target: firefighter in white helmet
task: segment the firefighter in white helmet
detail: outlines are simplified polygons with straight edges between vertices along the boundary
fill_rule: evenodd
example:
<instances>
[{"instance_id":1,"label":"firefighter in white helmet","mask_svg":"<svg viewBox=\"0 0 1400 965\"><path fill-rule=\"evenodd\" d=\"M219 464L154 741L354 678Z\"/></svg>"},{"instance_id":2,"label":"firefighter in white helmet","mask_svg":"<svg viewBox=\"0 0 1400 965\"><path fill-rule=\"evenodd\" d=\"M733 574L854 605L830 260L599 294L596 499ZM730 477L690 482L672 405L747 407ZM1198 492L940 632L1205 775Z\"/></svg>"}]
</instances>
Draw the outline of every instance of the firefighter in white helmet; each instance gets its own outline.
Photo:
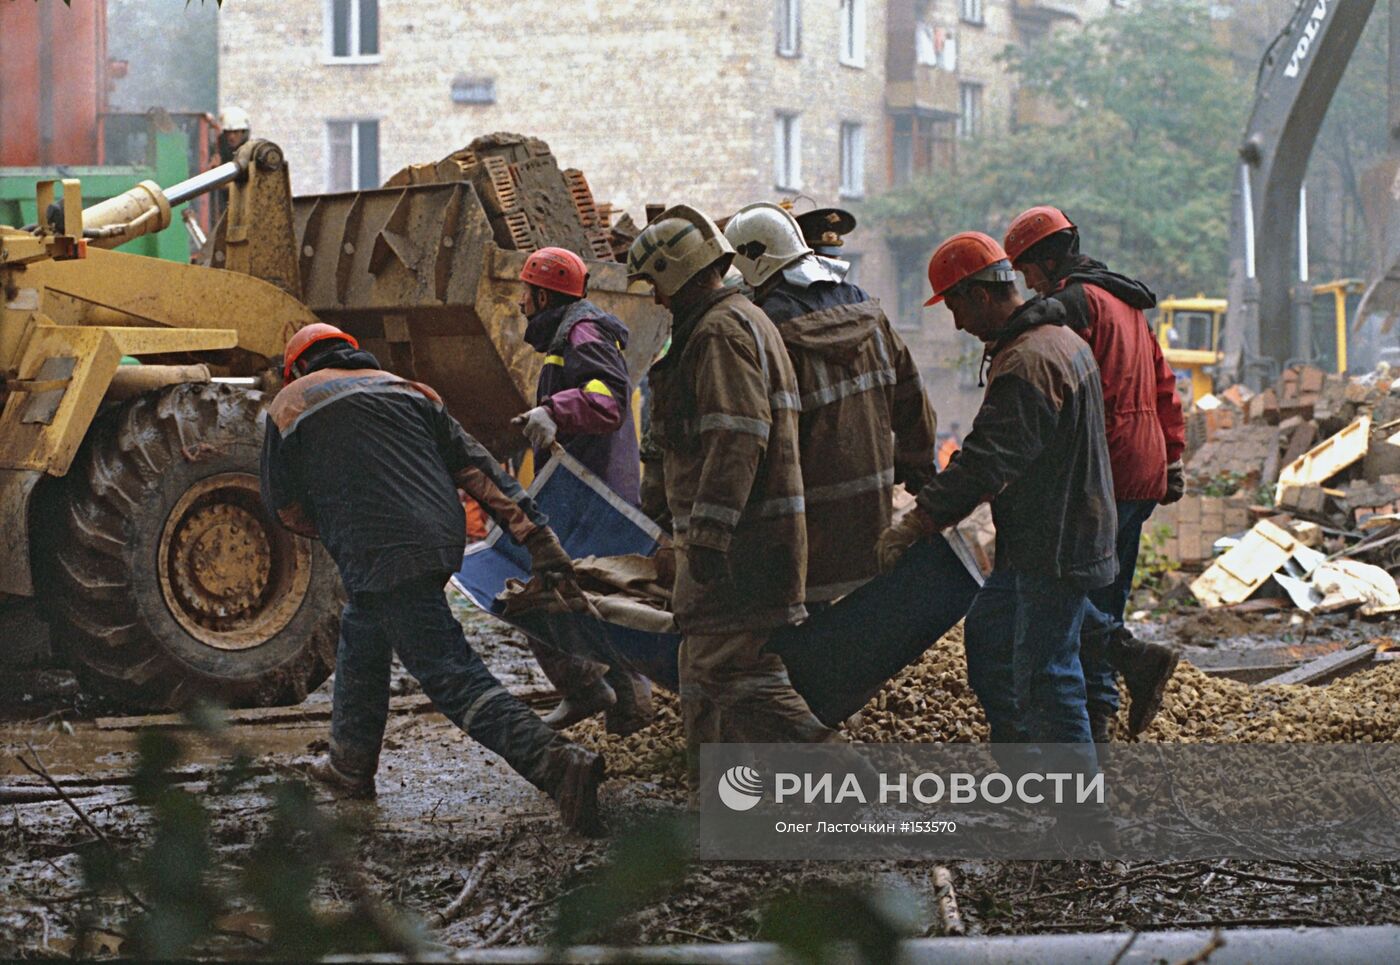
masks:
<instances>
[{"instance_id":1,"label":"firefighter in white helmet","mask_svg":"<svg viewBox=\"0 0 1400 965\"><path fill-rule=\"evenodd\" d=\"M846 281L834 262L814 255L792 213L775 204L761 202L745 206L726 223L725 236L737 251L735 262L754 291L754 300L776 326L795 370L802 406L799 418L801 463L805 493L808 544L807 605L829 604L880 573L874 546L891 521L893 486L902 482L915 493L935 474L936 421L911 352L895 332L878 303L857 286Z\"/></svg>"},{"instance_id":2,"label":"firefighter in white helmet","mask_svg":"<svg viewBox=\"0 0 1400 965\"><path fill-rule=\"evenodd\" d=\"M736 288L723 285L734 251L711 220L693 207L678 205L667 209L638 235L628 252L628 278L651 283L657 303L669 309L673 320L671 350L651 370L652 410L651 439L661 454L664 493L678 551L673 607L683 638L680 653L681 701L692 785L698 775L698 750L701 742L822 741L832 737L792 687L780 658L763 650L772 631L805 618L806 531L797 438L799 401L793 370L772 323Z\"/></svg>"}]
</instances>

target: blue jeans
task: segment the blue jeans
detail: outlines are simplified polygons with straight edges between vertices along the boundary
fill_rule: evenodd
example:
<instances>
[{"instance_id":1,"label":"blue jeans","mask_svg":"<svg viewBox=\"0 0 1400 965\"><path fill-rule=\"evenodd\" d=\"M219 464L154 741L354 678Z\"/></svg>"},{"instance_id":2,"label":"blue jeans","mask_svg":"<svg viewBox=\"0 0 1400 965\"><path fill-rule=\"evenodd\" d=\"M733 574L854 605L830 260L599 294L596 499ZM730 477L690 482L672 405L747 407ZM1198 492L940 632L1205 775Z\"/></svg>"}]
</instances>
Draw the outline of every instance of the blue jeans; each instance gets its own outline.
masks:
<instances>
[{"instance_id":1,"label":"blue jeans","mask_svg":"<svg viewBox=\"0 0 1400 965\"><path fill-rule=\"evenodd\" d=\"M334 681L331 733L331 757L339 769L354 776L372 776L376 770L389 707L391 662L394 651L441 713L535 784L541 776L548 749L557 736L540 718L501 684L469 645L444 596L445 576L411 580L384 592L352 594L343 612Z\"/></svg>"},{"instance_id":2,"label":"blue jeans","mask_svg":"<svg viewBox=\"0 0 1400 965\"><path fill-rule=\"evenodd\" d=\"M1082 642L1081 655L1087 692L1088 709L1091 715L1112 716L1118 710L1119 700L1116 672L1107 659L1107 643L1110 636L1124 625L1124 616L1136 568L1142 528L1158 504L1153 500L1117 501L1118 526L1116 538L1116 551L1119 565L1117 577L1112 583L1087 594L1092 609L1088 616Z\"/></svg>"},{"instance_id":3,"label":"blue jeans","mask_svg":"<svg viewBox=\"0 0 1400 965\"><path fill-rule=\"evenodd\" d=\"M1087 718L1085 684L1079 658L1080 633L1088 609L1083 590L1050 578L1009 570L996 570L977 594L965 619L965 640L969 681L988 718L992 743L1092 743Z\"/></svg>"}]
</instances>

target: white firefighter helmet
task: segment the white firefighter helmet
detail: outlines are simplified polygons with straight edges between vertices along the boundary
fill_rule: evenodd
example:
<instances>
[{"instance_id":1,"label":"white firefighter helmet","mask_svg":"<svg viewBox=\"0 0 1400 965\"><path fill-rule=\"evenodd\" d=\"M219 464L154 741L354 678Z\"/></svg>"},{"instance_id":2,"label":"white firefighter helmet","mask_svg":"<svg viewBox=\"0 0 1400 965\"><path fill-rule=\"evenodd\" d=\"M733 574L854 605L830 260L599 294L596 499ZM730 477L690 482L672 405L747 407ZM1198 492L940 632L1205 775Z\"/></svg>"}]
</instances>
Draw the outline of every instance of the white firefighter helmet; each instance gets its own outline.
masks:
<instances>
[{"instance_id":1,"label":"white firefighter helmet","mask_svg":"<svg viewBox=\"0 0 1400 965\"><path fill-rule=\"evenodd\" d=\"M741 208L726 224L725 236L736 251L734 263L742 272L747 283L756 290L779 272L799 259L812 253L812 249L804 241L800 227L792 214L778 205L768 202L757 202Z\"/></svg>"},{"instance_id":2,"label":"white firefighter helmet","mask_svg":"<svg viewBox=\"0 0 1400 965\"><path fill-rule=\"evenodd\" d=\"M251 126L249 114L240 107L230 106L221 111L218 120L220 129L225 132L236 131L249 131Z\"/></svg>"},{"instance_id":3,"label":"white firefighter helmet","mask_svg":"<svg viewBox=\"0 0 1400 965\"><path fill-rule=\"evenodd\" d=\"M650 280L660 294L670 298L701 271L717 263L721 272L728 268L734 251L712 220L696 209L687 205L675 205L665 210L639 234L630 247L627 262L628 278L632 280L644 278Z\"/></svg>"}]
</instances>

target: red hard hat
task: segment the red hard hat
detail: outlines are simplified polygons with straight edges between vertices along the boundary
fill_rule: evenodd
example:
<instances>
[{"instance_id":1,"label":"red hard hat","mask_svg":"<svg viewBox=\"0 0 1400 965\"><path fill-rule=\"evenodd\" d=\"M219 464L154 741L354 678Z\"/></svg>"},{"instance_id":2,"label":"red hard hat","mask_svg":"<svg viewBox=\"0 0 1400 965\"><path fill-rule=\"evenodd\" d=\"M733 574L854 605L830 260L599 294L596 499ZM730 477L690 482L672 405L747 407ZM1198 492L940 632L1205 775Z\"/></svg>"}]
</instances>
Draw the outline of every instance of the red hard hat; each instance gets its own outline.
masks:
<instances>
[{"instance_id":1,"label":"red hard hat","mask_svg":"<svg viewBox=\"0 0 1400 965\"><path fill-rule=\"evenodd\" d=\"M546 247L530 254L520 274L520 279L534 286L578 297L585 295L588 272L583 259L573 252L559 247Z\"/></svg>"},{"instance_id":2,"label":"red hard hat","mask_svg":"<svg viewBox=\"0 0 1400 965\"><path fill-rule=\"evenodd\" d=\"M954 235L942 243L931 258L928 267L928 276L934 295L923 304L927 306L942 301L949 289L975 276L981 276L987 280L1004 281L1014 280L1014 273L1005 252L995 239L981 232L969 231Z\"/></svg>"},{"instance_id":3,"label":"red hard hat","mask_svg":"<svg viewBox=\"0 0 1400 965\"><path fill-rule=\"evenodd\" d=\"M283 375L285 381L291 381L293 377L293 365L312 345L318 342L335 339L347 342L355 348L359 348L357 340L351 335L332 325L325 323L314 323L303 327L293 334L287 343L284 353Z\"/></svg>"},{"instance_id":4,"label":"red hard hat","mask_svg":"<svg viewBox=\"0 0 1400 965\"><path fill-rule=\"evenodd\" d=\"M1014 265L1029 248L1049 236L1063 230L1072 230L1076 227L1061 210L1052 206L1035 206L1021 213L1012 222L1005 236L1004 246L1008 257Z\"/></svg>"}]
</instances>

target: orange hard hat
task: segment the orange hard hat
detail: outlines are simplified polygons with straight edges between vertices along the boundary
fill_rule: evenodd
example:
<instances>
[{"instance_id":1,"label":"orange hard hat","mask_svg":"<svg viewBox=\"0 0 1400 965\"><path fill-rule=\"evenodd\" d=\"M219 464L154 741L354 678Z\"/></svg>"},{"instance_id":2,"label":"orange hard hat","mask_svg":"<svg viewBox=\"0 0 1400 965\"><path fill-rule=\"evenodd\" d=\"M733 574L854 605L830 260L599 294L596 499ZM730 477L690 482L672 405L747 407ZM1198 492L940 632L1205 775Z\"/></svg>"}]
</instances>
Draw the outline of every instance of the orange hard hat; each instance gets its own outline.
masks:
<instances>
[{"instance_id":1,"label":"orange hard hat","mask_svg":"<svg viewBox=\"0 0 1400 965\"><path fill-rule=\"evenodd\" d=\"M588 271L583 259L573 252L559 247L545 247L529 255L519 277L523 281L540 288L546 289L577 297L585 296Z\"/></svg>"},{"instance_id":2,"label":"orange hard hat","mask_svg":"<svg viewBox=\"0 0 1400 965\"><path fill-rule=\"evenodd\" d=\"M332 325L325 323L314 323L303 327L293 334L287 343L284 353L283 376L285 381L291 381L293 377L293 367L296 361L315 343L327 340L342 340L359 349L358 342L353 336Z\"/></svg>"},{"instance_id":3,"label":"orange hard hat","mask_svg":"<svg viewBox=\"0 0 1400 965\"><path fill-rule=\"evenodd\" d=\"M1043 205L1030 208L1018 215L1011 223L1005 236L1004 246L1008 257L1013 263L1017 262L1025 252L1038 242L1060 231L1077 229L1074 223L1059 209L1052 206Z\"/></svg>"},{"instance_id":4,"label":"orange hard hat","mask_svg":"<svg viewBox=\"0 0 1400 965\"><path fill-rule=\"evenodd\" d=\"M969 231L957 234L944 241L935 252L928 265L928 277L934 295L923 304L927 306L941 302L950 289L967 280L1014 281L1014 272L1005 252L995 239L981 232Z\"/></svg>"}]
</instances>

